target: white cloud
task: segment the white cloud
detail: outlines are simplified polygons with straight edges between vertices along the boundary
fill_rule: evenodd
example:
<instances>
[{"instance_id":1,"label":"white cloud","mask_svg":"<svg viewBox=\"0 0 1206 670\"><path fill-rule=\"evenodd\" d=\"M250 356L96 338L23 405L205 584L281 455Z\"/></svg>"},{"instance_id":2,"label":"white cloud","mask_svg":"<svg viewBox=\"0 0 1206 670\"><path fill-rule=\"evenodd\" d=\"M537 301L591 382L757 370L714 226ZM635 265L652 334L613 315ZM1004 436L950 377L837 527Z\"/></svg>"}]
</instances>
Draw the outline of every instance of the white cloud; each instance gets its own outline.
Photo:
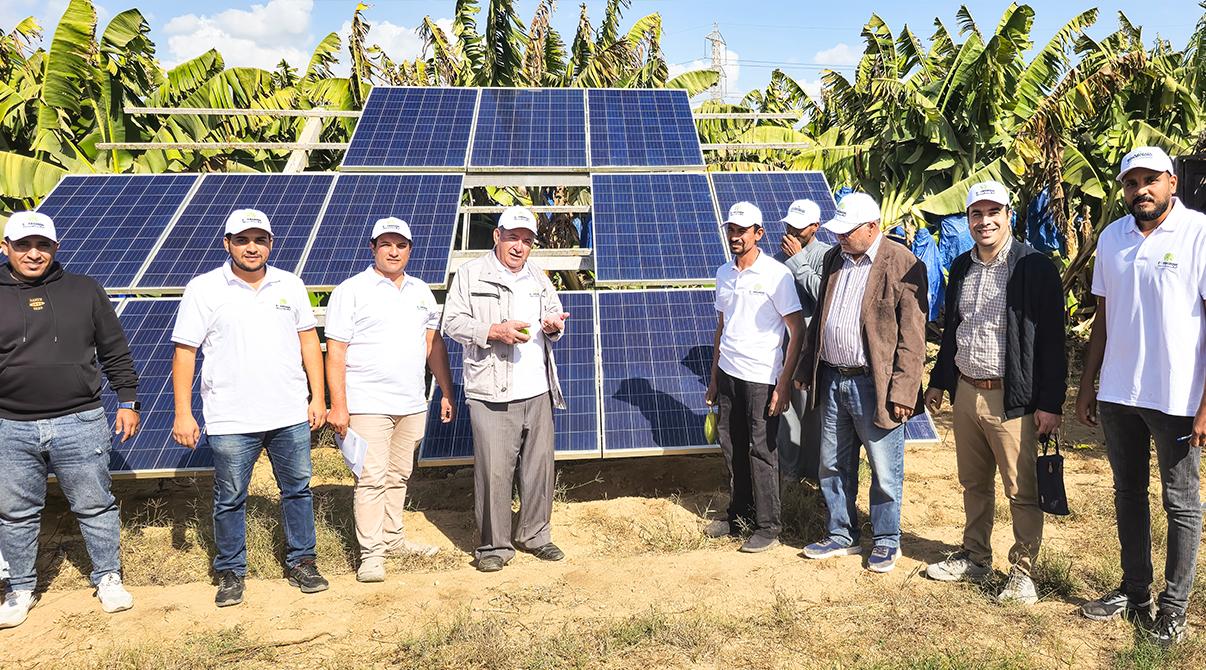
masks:
<instances>
[{"instance_id":1,"label":"white cloud","mask_svg":"<svg viewBox=\"0 0 1206 670\"><path fill-rule=\"evenodd\" d=\"M409 60L423 55L423 41L420 36L418 27L408 27L386 21L371 22L365 45L379 45L393 61ZM451 33L453 20L449 18L442 18L434 21L449 40L455 42ZM345 44L349 39L351 31L351 21L345 21L338 31Z\"/></svg>"},{"instance_id":2,"label":"white cloud","mask_svg":"<svg viewBox=\"0 0 1206 670\"><path fill-rule=\"evenodd\" d=\"M265 4L252 4L248 10L231 9L212 15L185 14L169 19L163 30L168 36L167 51L162 57L165 67L171 67L199 55L211 48L216 48L222 55L227 67L254 67L273 69L282 58L295 67L305 67L310 57L310 52L297 45L309 46L317 42L309 32L314 0L270 0Z\"/></svg>"},{"instance_id":3,"label":"white cloud","mask_svg":"<svg viewBox=\"0 0 1206 670\"><path fill-rule=\"evenodd\" d=\"M861 58L862 54L857 52L845 43L839 43L831 48L817 52L814 57L814 62L821 65L844 66L857 64Z\"/></svg>"},{"instance_id":4,"label":"white cloud","mask_svg":"<svg viewBox=\"0 0 1206 670\"><path fill-rule=\"evenodd\" d=\"M746 93L739 81L740 69L738 52L726 48L725 57L725 62L722 68L725 74L726 99L735 97L739 99ZM710 59L697 59L684 64L669 64L668 69L668 78L672 78L685 72L712 68L712 63ZM710 90L702 95L711 95Z\"/></svg>"}]
</instances>

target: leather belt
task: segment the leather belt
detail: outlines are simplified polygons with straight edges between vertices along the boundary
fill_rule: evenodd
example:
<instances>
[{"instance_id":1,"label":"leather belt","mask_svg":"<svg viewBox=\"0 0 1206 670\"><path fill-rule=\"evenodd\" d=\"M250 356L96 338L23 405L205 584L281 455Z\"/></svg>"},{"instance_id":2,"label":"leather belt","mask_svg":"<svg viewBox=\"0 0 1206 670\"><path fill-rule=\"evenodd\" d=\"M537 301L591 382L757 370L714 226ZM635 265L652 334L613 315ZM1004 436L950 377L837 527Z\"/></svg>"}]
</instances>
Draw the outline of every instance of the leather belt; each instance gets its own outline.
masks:
<instances>
[{"instance_id":1,"label":"leather belt","mask_svg":"<svg viewBox=\"0 0 1206 670\"><path fill-rule=\"evenodd\" d=\"M985 379L976 379L960 373L960 378L964 381L976 388L983 390L995 390L1003 388L1003 381L1001 378Z\"/></svg>"},{"instance_id":2,"label":"leather belt","mask_svg":"<svg viewBox=\"0 0 1206 670\"><path fill-rule=\"evenodd\" d=\"M838 372L841 376L848 377L862 376L870 374L871 370L868 366L848 367L834 365L822 360L822 364L829 368Z\"/></svg>"}]
</instances>

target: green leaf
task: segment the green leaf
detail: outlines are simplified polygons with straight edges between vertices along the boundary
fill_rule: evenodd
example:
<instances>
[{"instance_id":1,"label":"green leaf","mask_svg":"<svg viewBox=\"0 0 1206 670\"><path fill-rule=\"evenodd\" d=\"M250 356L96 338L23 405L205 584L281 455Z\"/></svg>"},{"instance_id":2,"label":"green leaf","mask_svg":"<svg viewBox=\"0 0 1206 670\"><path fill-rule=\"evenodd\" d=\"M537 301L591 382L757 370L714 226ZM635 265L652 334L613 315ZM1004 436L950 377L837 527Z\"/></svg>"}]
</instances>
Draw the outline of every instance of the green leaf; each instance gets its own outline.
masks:
<instances>
[{"instance_id":1,"label":"green leaf","mask_svg":"<svg viewBox=\"0 0 1206 670\"><path fill-rule=\"evenodd\" d=\"M48 193L68 171L62 167L38 159L9 152L0 152L0 196L17 199L39 199Z\"/></svg>"},{"instance_id":2,"label":"green leaf","mask_svg":"<svg viewBox=\"0 0 1206 670\"><path fill-rule=\"evenodd\" d=\"M720 75L716 70L704 69L685 72L667 81L664 88L685 89L689 97L693 97L717 85L720 79Z\"/></svg>"},{"instance_id":3,"label":"green leaf","mask_svg":"<svg viewBox=\"0 0 1206 670\"><path fill-rule=\"evenodd\" d=\"M89 0L71 0L57 27L48 52L41 99L49 107L71 112L79 112L84 101L90 99L94 80L93 60L98 49L95 43L96 13ZM60 130L60 126L53 109L45 113L39 113L38 126L41 132Z\"/></svg>"}]
</instances>

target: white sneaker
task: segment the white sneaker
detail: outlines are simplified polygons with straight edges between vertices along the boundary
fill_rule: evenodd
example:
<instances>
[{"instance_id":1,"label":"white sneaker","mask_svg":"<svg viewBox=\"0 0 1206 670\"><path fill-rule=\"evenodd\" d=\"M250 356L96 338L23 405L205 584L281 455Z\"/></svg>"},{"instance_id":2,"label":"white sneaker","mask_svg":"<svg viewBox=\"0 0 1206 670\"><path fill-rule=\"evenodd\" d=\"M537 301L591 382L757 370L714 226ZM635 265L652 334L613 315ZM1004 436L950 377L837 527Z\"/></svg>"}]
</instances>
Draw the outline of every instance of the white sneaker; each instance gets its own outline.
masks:
<instances>
[{"instance_id":1,"label":"white sneaker","mask_svg":"<svg viewBox=\"0 0 1206 670\"><path fill-rule=\"evenodd\" d=\"M1024 605L1033 605L1039 600L1034 583L1030 576L1015 566L1010 573L1006 585L998 596L998 601L1002 603L1012 602Z\"/></svg>"},{"instance_id":2,"label":"white sneaker","mask_svg":"<svg viewBox=\"0 0 1206 670\"><path fill-rule=\"evenodd\" d=\"M23 623L38 599L32 590L9 591L5 596L3 603L0 607L0 629L16 627Z\"/></svg>"},{"instance_id":3,"label":"white sneaker","mask_svg":"<svg viewBox=\"0 0 1206 670\"><path fill-rule=\"evenodd\" d=\"M379 557L371 557L362 560L356 574L357 581L362 582L383 582L385 578L385 562L383 558Z\"/></svg>"},{"instance_id":4,"label":"white sneaker","mask_svg":"<svg viewBox=\"0 0 1206 670\"><path fill-rule=\"evenodd\" d=\"M422 543L409 541L406 538L398 541L387 550L387 554L398 556L412 554L428 557L436 555L439 551L439 547Z\"/></svg>"},{"instance_id":5,"label":"white sneaker","mask_svg":"<svg viewBox=\"0 0 1206 670\"><path fill-rule=\"evenodd\" d=\"M124 587L120 575L116 573L110 573L103 576L96 588L96 596L100 601L103 610L107 613L114 613L130 609L133 604L133 597Z\"/></svg>"}]
</instances>

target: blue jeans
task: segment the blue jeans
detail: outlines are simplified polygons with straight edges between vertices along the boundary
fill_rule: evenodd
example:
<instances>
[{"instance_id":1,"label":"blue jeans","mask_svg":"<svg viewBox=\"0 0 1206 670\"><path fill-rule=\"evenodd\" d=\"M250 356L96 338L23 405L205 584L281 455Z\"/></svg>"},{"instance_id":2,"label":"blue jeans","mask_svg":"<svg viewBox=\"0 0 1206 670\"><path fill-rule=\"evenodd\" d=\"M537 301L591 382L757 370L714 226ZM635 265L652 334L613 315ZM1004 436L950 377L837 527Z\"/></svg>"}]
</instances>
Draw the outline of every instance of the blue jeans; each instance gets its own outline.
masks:
<instances>
[{"instance_id":1,"label":"blue jeans","mask_svg":"<svg viewBox=\"0 0 1206 670\"><path fill-rule=\"evenodd\" d=\"M253 468L262 450L266 450L281 496L281 509L286 549L286 565L291 568L305 559L315 559L316 534L312 495L310 484L312 470L309 424L303 423L269 431L245 434L209 435L208 442L213 452L215 468L213 503L214 532L217 549L213 565L215 572L232 571L240 575L246 575L246 501Z\"/></svg>"},{"instance_id":2,"label":"blue jeans","mask_svg":"<svg viewBox=\"0 0 1206 670\"><path fill-rule=\"evenodd\" d=\"M33 590L36 584L36 564L42 510L46 500L48 471L52 467L60 487L78 521L93 568L90 578L95 585L107 574L120 572L119 542L120 530L118 506L111 492L109 464L113 437L103 410L98 408L51 419L23 421L0 419L0 521L0 550L10 567L10 590Z\"/></svg>"},{"instance_id":3,"label":"blue jeans","mask_svg":"<svg viewBox=\"0 0 1206 670\"><path fill-rule=\"evenodd\" d=\"M857 521L856 501L858 489L859 447L865 446L872 473L870 496L870 517L876 546L899 547L904 465L904 425L888 431L873 424L877 402L873 379L867 375L846 377L822 363L817 377L822 427L820 439L819 470L820 487L829 511L828 538L844 546L859 544L860 527Z\"/></svg>"},{"instance_id":4,"label":"blue jeans","mask_svg":"<svg viewBox=\"0 0 1206 670\"><path fill-rule=\"evenodd\" d=\"M1167 550L1165 558L1166 589L1159 596L1159 609L1185 613L1193 587L1199 546L1202 535L1202 509L1199 497L1201 449L1177 439L1192 432L1193 417L1173 416L1150 409L1099 401L1099 415L1105 438L1106 450L1113 474L1115 507L1123 573L1122 590L1135 601L1147 599L1153 579L1153 563L1151 553L1151 519L1149 501L1150 456L1153 442L1162 488L1162 502L1167 518Z\"/></svg>"}]
</instances>

